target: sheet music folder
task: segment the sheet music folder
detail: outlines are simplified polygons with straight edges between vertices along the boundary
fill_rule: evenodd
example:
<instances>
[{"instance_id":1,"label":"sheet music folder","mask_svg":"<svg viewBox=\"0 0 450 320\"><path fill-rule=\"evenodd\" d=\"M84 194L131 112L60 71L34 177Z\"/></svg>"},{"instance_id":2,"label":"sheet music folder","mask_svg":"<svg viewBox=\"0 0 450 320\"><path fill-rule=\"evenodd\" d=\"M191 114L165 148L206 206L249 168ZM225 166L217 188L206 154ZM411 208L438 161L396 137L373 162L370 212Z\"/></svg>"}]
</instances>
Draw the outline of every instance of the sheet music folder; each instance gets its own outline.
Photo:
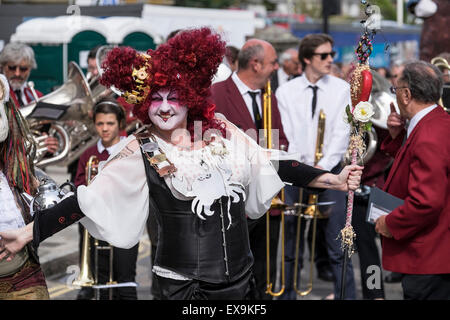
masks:
<instances>
[{"instance_id":1,"label":"sheet music folder","mask_svg":"<svg viewBox=\"0 0 450 320\"><path fill-rule=\"evenodd\" d=\"M376 187L372 187L370 193L369 201L368 206L366 217L366 221L374 225L376 221L380 216L388 214L396 208L404 203L403 200L383 191Z\"/></svg>"}]
</instances>

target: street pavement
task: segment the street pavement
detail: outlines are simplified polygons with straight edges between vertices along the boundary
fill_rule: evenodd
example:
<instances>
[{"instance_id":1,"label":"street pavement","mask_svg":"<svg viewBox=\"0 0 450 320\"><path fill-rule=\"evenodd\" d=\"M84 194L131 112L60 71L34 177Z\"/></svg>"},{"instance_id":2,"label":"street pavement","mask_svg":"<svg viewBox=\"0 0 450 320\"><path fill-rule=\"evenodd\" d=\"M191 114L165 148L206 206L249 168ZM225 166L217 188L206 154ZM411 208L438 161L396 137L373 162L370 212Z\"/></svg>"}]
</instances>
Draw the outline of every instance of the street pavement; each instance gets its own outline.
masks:
<instances>
[{"instance_id":1,"label":"street pavement","mask_svg":"<svg viewBox=\"0 0 450 320\"><path fill-rule=\"evenodd\" d=\"M78 250L79 242L78 225L74 224L62 231L47 239L40 245L38 253L43 270L46 278L51 300L75 300L79 289L72 287L71 282L75 276L75 271L78 266L78 258L79 254ZM137 292L139 300L152 300L151 287L151 276L150 261L151 245L147 234L145 233L142 237L140 242L136 274L136 282L138 283ZM327 296L333 292L333 283L324 281L315 277L313 281L313 289L311 293L305 297L298 297L297 300L320 300ZM386 300L402 300L402 292L400 283L384 283ZM47 173L60 185L67 180L69 176L64 168L54 166L46 169ZM358 253L352 255L357 292L357 300L362 299ZM308 283L309 262L305 260L305 267L301 275L301 279L302 287ZM277 278L280 279L280 272L278 267L278 273ZM389 273L383 270L383 277Z\"/></svg>"}]
</instances>

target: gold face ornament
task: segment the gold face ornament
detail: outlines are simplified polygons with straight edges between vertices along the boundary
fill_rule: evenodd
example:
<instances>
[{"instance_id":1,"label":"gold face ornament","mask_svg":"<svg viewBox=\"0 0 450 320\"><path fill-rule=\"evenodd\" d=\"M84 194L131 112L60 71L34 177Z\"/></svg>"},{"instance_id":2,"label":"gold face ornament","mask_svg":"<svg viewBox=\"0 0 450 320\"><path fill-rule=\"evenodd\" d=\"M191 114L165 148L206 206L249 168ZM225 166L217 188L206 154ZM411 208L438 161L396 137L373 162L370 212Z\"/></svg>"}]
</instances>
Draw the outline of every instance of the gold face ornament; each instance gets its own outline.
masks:
<instances>
[{"instance_id":1,"label":"gold face ornament","mask_svg":"<svg viewBox=\"0 0 450 320\"><path fill-rule=\"evenodd\" d=\"M145 60L145 64L139 68L133 68L132 77L136 85L136 89L130 92L126 91L123 95L127 103L132 104L136 104L141 103L145 100L147 96L150 91L150 86L146 85L145 83L151 75L147 72L147 68L151 68L148 62L151 57L146 54L140 54Z\"/></svg>"}]
</instances>

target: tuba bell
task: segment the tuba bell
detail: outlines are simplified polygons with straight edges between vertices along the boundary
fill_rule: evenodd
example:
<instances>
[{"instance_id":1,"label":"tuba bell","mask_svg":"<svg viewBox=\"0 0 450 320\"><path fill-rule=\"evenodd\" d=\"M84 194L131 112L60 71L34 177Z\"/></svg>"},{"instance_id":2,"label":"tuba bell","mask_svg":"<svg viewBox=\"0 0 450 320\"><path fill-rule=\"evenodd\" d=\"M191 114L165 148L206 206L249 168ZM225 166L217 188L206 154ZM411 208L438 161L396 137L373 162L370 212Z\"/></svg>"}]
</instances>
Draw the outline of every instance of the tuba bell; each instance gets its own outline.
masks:
<instances>
[{"instance_id":1,"label":"tuba bell","mask_svg":"<svg viewBox=\"0 0 450 320\"><path fill-rule=\"evenodd\" d=\"M444 83L441 97L439 101L439 105L442 106L447 113L450 113L450 83L449 82L445 83ZM443 73L448 75L449 79L450 77L450 66L448 62L445 58L441 57L436 57L431 60L431 64L432 64L439 68Z\"/></svg>"}]
</instances>

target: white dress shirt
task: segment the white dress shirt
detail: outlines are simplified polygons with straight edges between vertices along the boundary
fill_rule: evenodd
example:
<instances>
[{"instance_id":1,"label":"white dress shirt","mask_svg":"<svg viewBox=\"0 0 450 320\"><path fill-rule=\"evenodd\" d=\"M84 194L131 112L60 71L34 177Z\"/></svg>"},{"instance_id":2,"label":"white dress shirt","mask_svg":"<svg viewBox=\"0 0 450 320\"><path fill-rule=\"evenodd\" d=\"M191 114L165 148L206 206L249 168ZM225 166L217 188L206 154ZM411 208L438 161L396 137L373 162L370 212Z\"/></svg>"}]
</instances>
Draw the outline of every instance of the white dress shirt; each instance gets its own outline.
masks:
<instances>
[{"instance_id":1,"label":"white dress shirt","mask_svg":"<svg viewBox=\"0 0 450 320\"><path fill-rule=\"evenodd\" d=\"M437 103L433 105L423 109L419 112L414 115L414 116L409 122L407 130L407 136L408 138L415 127L423 117L427 116L426 115L437 107Z\"/></svg>"},{"instance_id":2,"label":"white dress shirt","mask_svg":"<svg viewBox=\"0 0 450 320\"><path fill-rule=\"evenodd\" d=\"M342 159L347 149L349 141L350 128L349 124L344 121L345 109L347 105L351 105L350 90L349 84L343 80L327 74L314 84L318 87L317 94L317 102L314 116L312 119L312 108L313 90L307 86L312 85L303 73L302 76L292 79L277 89L276 94L277 99L284 131L289 142L288 153L300 153L301 156L300 161L309 165L314 165L314 160L317 136L318 117L321 109L323 109L326 117L324 140L323 150L322 148L323 157L317 164L326 170L330 170L338 164Z\"/></svg>"},{"instance_id":3,"label":"white dress shirt","mask_svg":"<svg viewBox=\"0 0 450 320\"><path fill-rule=\"evenodd\" d=\"M255 121L253 111L252 98L248 92L249 91L255 92L257 93L256 98L260 115L262 116L261 97L261 91L260 89L256 90L253 90L248 87L238 76L236 72L235 71L232 75L232 79L236 85L238 89L244 100L250 114L251 118Z\"/></svg>"},{"instance_id":4,"label":"white dress shirt","mask_svg":"<svg viewBox=\"0 0 450 320\"><path fill-rule=\"evenodd\" d=\"M278 83L278 87L287 82L288 82L289 78L289 75L284 71L282 67L280 67L277 71Z\"/></svg>"},{"instance_id":5,"label":"white dress shirt","mask_svg":"<svg viewBox=\"0 0 450 320\"><path fill-rule=\"evenodd\" d=\"M100 138L97 142L97 149L100 154L106 149L109 155L111 155L117 146L119 144L117 143L108 147L107 148L103 146L101 139ZM120 140L118 141L120 141L126 137L120 136L119 138Z\"/></svg>"}]
</instances>

